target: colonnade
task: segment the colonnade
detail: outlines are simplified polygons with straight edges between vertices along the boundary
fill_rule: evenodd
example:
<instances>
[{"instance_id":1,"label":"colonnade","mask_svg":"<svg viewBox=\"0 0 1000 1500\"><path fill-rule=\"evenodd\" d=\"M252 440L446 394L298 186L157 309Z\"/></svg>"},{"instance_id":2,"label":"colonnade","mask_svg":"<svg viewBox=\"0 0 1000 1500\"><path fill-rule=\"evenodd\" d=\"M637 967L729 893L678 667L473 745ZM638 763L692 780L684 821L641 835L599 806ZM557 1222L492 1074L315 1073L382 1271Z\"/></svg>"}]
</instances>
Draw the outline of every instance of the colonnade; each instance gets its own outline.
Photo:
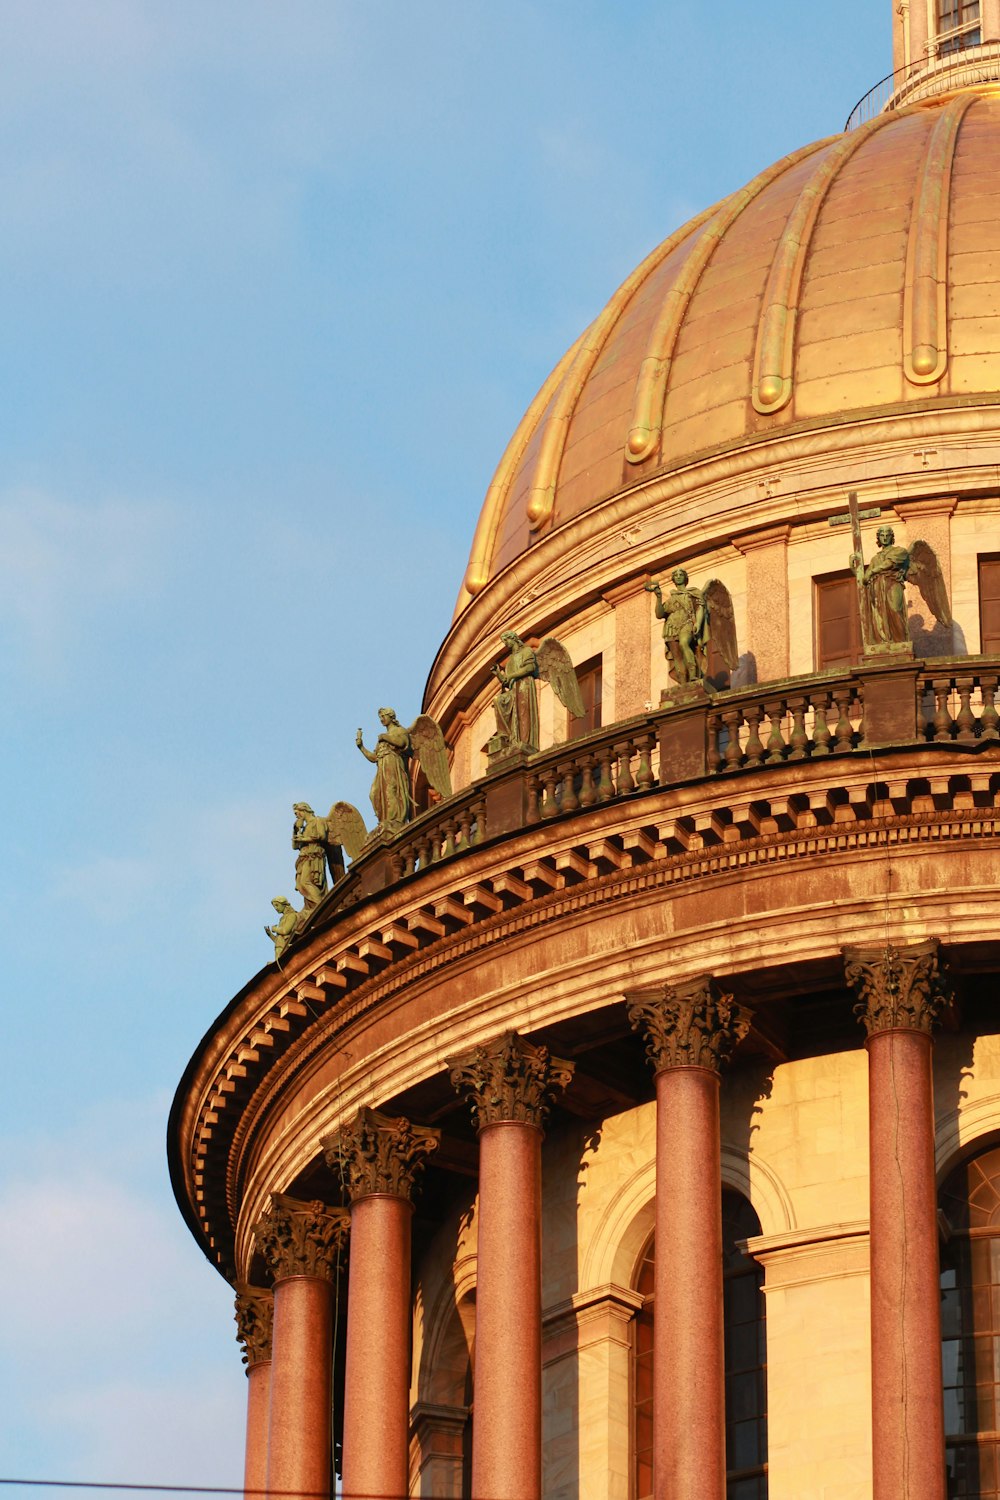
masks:
<instances>
[{"instance_id":1,"label":"colonnade","mask_svg":"<svg viewBox=\"0 0 1000 1500\"><path fill-rule=\"evenodd\" d=\"M249 1374L246 1490L316 1497L329 1492L331 1479L332 1321L335 1279L350 1237L344 1418L344 1497L405 1497L409 1486L410 1221L416 1176L438 1142L438 1132L363 1108L356 1118L322 1143L328 1165L340 1172L350 1199L350 1211L276 1195L255 1228L256 1241L273 1278L273 1292L241 1286L236 1311ZM945 1500L931 1057L933 1023L942 1002L933 941L900 950L888 946L845 951L846 975L867 1033L869 1065L874 1500ZM655 1500L724 1500L726 1470L719 1097L721 1070L750 1027L750 1015L706 977L629 996L629 1020L644 1033L656 1083L656 1315L654 1353ZM510 1032L450 1063L453 1083L471 1102L480 1144L472 1500L541 1500L541 1146L543 1121L552 1100L571 1078L573 1067Z\"/></svg>"}]
</instances>

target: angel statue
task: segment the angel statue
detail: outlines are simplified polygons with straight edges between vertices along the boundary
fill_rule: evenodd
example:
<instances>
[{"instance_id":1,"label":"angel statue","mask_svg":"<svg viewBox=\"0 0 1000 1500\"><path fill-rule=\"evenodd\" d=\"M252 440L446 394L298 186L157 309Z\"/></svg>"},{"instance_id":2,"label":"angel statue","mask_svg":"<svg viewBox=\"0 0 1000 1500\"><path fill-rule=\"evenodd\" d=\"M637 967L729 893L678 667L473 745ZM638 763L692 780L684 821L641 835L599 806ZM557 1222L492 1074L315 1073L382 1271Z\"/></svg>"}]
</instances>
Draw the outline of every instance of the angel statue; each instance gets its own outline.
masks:
<instances>
[{"instance_id":1,"label":"angel statue","mask_svg":"<svg viewBox=\"0 0 1000 1500\"><path fill-rule=\"evenodd\" d=\"M731 672L738 663L738 652L732 602L728 589L719 579L712 579L702 590L690 585L687 570L677 566L671 576L673 587L664 600L660 583L654 580L643 586L656 596L655 617L663 622L664 651L674 681L681 686L705 680L707 673L709 639L714 639L718 654Z\"/></svg>"},{"instance_id":2,"label":"angel statue","mask_svg":"<svg viewBox=\"0 0 1000 1500\"><path fill-rule=\"evenodd\" d=\"M890 650L896 645L908 643L910 638L906 613L905 582L915 584L933 615L944 626L951 625L952 619L947 590L938 558L929 543L917 539L908 549L896 544L893 527L886 525L877 530L878 550L866 566L859 545L851 557L850 564L858 582L864 647L869 651Z\"/></svg>"},{"instance_id":3,"label":"angel statue","mask_svg":"<svg viewBox=\"0 0 1000 1500\"><path fill-rule=\"evenodd\" d=\"M539 726L536 682L540 678L551 685L558 699L574 718L582 718L586 711L571 658L563 645L554 637L545 637L534 650L515 632L507 631L500 636L509 653L505 666L496 663L491 670L501 689L494 702L496 732L489 742L489 754L504 754L517 750L533 752L539 750Z\"/></svg>"},{"instance_id":4,"label":"angel statue","mask_svg":"<svg viewBox=\"0 0 1000 1500\"><path fill-rule=\"evenodd\" d=\"M327 866L334 885L345 874L344 851L353 860L359 855L368 834L358 810L346 802L335 802L326 818L318 817L308 803L300 802L293 806L294 817L292 845L296 853L295 887L303 899L303 907L298 916L297 927L301 928L327 891Z\"/></svg>"},{"instance_id":5,"label":"angel statue","mask_svg":"<svg viewBox=\"0 0 1000 1500\"><path fill-rule=\"evenodd\" d=\"M377 713L382 725L373 752L364 747L362 728L357 730L356 743L364 757L377 767L370 795L378 820L377 832L396 834L412 819L413 811L409 766L411 756L418 761L434 791L443 799L452 795L447 747L439 725L426 714L419 715L409 729L402 727L393 708L382 707Z\"/></svg>"},{"instance_id":6,"label":"angel statue","mask_svg":"<svg viewBox=\"0 0 1000 1500\"><path fill-rule=\"evenodd\" d=\"M299 914L285 896L274 897L271 904L278 914L278 921L273 925L266 925L264 931L273 940L275 961L279 963L290 944L296 932Z\"/></svg>"}]
</instances>

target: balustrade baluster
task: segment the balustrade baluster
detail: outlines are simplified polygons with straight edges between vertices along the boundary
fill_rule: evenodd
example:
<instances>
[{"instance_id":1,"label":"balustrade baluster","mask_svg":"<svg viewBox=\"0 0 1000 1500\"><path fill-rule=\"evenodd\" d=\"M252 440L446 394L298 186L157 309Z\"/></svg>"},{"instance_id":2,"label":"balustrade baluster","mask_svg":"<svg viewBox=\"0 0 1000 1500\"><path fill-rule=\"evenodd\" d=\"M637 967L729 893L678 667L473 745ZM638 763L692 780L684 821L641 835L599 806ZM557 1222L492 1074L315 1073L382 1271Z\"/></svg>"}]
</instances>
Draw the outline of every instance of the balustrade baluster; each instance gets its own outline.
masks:
<instances>
[{"instance_id":1,"label":"balustrade baluster","mask_svg":"<svg viewBox=\"0 0 1000 1500\"><path fill-rule=\"evenodd\" d=\"M851 703L851 689L836 689L833 695L833 700L838 712L838 716L834 729L834 738L833 753L843 753L850 752L853 747L853 730L848 711Z\"/></svg>"},{"instance_id":2,"label":"balustrade baluster","mask_svg":"<svg viewBox=\"0 0 1000 1500\"><path fill-rule=\"evenodd\" d=\"M458 820L459 828L456 848L460 851L468 850L471 843L471 808L467 806L460 810Z\"/></svg>"},{"instance_id":3,"label":"balustrade baluster","mask_svg":"<svg viewBox=\"0 0 1000 1500\"><path fill-rule=\"evenodd\" d=\"M810 699L813 709L814 716L813 727L813 756L825 755L830 753L831 732L827 716L827 710L831 695L826 691L820 691L812 694Z\"/></svg>"},{"instance_id":4,"label":"balustrade baluster","mask_svg":"<svg viewBox=\"0 0 1000 1500\"><path fill-rule=\"evenodd\" d=\"M944 742L949 741L952 737L952 720L948 702L952 686L950 678L935 678L932 682L935 699L935 711L933 723L935 741Z\"/></svg>"},{"instance_id":5,"label":"balustrade baluster","mask_svg":"<svg viewBox=\"0 0 1000 1500\"><path fill-rule=\"evenodd\" d=\"M594 805L598 799L598 792L594 784L593 775L594 759L593 755L587 754L581 758L581 786L579 794L579 806L586 808Z\"/></svg>"},{"instance_id":6,"label":"balustrade baluster","mask_svg":"<svg viewBox=\"0 0 1000 1500\"><path fill-rule=\"evenodd\" d=\"M766 747L767 751L766 763L780 763L784 758L785 742L782 730L782 718L784 711L784 704L782 700L775 700L765 704L765 711L769 717L770 731Z\"/></svg>"},{"instance_id":7,"label":"balustrade baluster","mask_svg":"<svg viewBox=\"0 0 1000 1500\"><path fill-rule=\"evenodd\" d=\"M637 788L642 791L649 790L654 784L654 779L651 761L651 755L653 744L653 734L646 734L638 737L637 742L639 756L635 780Z\"/></svg>"},{"instance_id":8,"label":"balustrade baluster","mask_svg":"<svg viewBox=\"0 0 1000 1500\"><path fill-rule=\"evenodd\" d=\"M391 875L393 880L400 880L405 872L405 864L403 852L400 850L393 850L390 855L389 862Z\"/></svg>"},{"instance_id":9,"label":"balustrade baluster","mask_svg":"<svg viewBox=\"0 0 1000 1500\"><path fill-rule=\"evenodd\" d=\"M456 850L455 835L457 826L454 818L449 818L442 826L442 835L440 850L440 858L446 858L454 854Z\"/></svg>"},{"instance_id":10,"label":"balustrade baluster","mask_svg":"<svg viewBox=\"0 0 1000 1500\"><path fill-rule=\"evenodd\" d=\"M727 734L724 756L725 763L723 769L727 771L733 771L740 768L742 757L739 733L743 717L742 711L736 708L730 708L722 711L722 718Z\"/></svg>"},{"instance_id":11,"label":"balustrade baluster","mask_svg":"<svg viewBox=\"0 0 1000 1500\"><path fill-rule=\"evenodd\" d=\"M598 753L600 771L598 783L598 799L602 802L610 800L615 796L615 790L611 774L612 749L610 745L602 748Z\"/></svg>"},{"instance_id":12,"label":"balustrade baluster","mask_svg":"<svg viewBox=\"0 0 1000 1500\"><path fill-rule=\"evenodd\" d=\"M615 746L615 752L618 758L617 788L619 795L626 795L635 790L635 784L631 771L631 759L633 748L632 743L629 741Z\"/></svg>"},{"instance_id":13,"label":"balustrade baluster","mask_svg":"<svg viewBox=\"0 0 1000 1500\"><path fill-rule=\"evenodd\" d=\"M956 679L956 684L960 698L960 706L956 720L957 740L962 743L971 743L976 741L976 721L971 705L971 699L974 683L974 679L970 676L964 676Z\"/></svg>"},{"instance_id":14,"label":"balustrade baluster","mask_svg":"<svg viewBox=\"0 0 1000 1500\"><path fill-rule=\"evenodd\" d=\"M576 811L580 805L575 788L576 762L572 762L560 768L560 774L562 778L562 788L561 811L566 812Z\"/></svg>"},{"instance_id":15,"label":"balustrade baluster","mask_svg":"<svg viewBox=\"0 0 1000 1500\"><path fill-rule=\"evenodd\" d=\"M415 851L414 869L425 870L432 861L431 844L429 838L425 832L416 840Z\"/></svg>"},{"instance_id":16,"label":"balustrade baluster","mask_svg":"<svg viewBox=\"0 0 1000 1500\"><path fill-rule=\"evenodd\" d=\"M805 726L805 715L806 699L802 694L787 699L788 707L792 715L792 722L789 743L788 760L798 760L807 758L808 752L808 737Z\"/></svg>"},{"instance_id":17,"label":"balustrade baluster","mask_svg":"<svg viewBox=\"0 0 1000 1500\"><path fill-rule=\"evenodd\" d=\"M526 823L530 825L538 822L541 815L539 807L539 790L540 782L537 773L531 773L527 780L527 792Z\"/></svg>"},{"instance_id":18,"label":"balustrade baluster","mask_svg":"<svg viewBox=\"0 0 1000 1500\"><path fill-rule=\"evenodd\" d=\"M998 739L998 720L1000 720L996 706L996 696L998 684L998 678L994 675L987 676L983 675L979 677L983 703L980 718L980 739Z\"/></svg>"},{"instance_id":19,"label":"balustrade baluster","mask_svg":"<svg viewBox=\"0 0 1000 1500\"><path fill-rule=\"evenodd\" d=\"M764 746L760 738L759 727L762 716L762 708L755 704L746 708L744 715L749 731L745 749L745 766L750 767L755 767L762 764L764 752Z\"/></svg>"},{"instance_id":20,"label":"balustrade baluster","mask_svg":"<svg viewBox=\"0 0 1000 1500\"><path fill-rule=\"evenodd\" d=\"M542 774L544 793L540 809L542 818L547 819L555 816L559 810L556 798L556 787L558 779L558 772L553 766L545 770Z\"/></svg>"},{"instance_id":21,"label":"balustrade baluster","mask_svg":"<svg viewBox=\"0 0 1000 1500\"><path fill-rule=\"evenodd\" d=\"M486 835L487 828L486 815L486 805L485 798L481 798L472 805L473 820L472 841L473 846L478 845Z\"/></svg>"}]
</instances>

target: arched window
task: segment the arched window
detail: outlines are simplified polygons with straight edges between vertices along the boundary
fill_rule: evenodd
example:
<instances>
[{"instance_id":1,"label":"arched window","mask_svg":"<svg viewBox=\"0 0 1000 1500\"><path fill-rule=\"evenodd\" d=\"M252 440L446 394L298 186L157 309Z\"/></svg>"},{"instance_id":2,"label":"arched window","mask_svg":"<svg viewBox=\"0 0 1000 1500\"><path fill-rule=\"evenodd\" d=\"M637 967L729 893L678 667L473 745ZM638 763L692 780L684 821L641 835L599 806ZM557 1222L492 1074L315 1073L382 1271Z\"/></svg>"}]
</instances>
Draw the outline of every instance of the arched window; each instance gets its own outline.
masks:
<instances>
[{"instance_id":1,"label":"arched window","mask_svg":"<svg viewBox=\"0 0 1000 1500\"><path fill-rule=\"evenodd\" d=\"M739 1248L740 1242L760 1234L760 1223L748 1200L735 1191L722 1191L724 1340L725 1352L727 1500L767 1500L766 1342L762 1268ZM634 1475L637 1500L652 1496L653 1413L652 1408L655 1244L651 1237L640 1264L635 1288L645 1299L635 1321L634 1373Z\"/></svg>"},{"instance_id":2,"label":"arched window","mask_svg":"<svg viewBox=\"0 0 1000 1500\"><path fill-rule=\"evenodd\" d=\"M996 1500L1000 1495L1000 1147L990 1147L965 1161L949 1175L938 1196L945 1238L941 1251L942 1356L947 1467L949 1500Z\"/></svg>"}]
</instances>

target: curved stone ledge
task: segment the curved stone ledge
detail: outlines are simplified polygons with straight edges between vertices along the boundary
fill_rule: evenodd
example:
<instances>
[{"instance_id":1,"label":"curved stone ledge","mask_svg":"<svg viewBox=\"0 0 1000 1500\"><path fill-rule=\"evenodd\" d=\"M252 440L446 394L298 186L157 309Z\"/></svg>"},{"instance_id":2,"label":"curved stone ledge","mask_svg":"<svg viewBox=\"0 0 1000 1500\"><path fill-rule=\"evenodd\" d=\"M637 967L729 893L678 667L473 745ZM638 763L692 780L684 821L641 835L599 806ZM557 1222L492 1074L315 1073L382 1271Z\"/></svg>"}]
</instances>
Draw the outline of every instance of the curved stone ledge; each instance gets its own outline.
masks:
<instances>
[{"instance_id":1,"label":"curved stone ledge","mask_svg":"<svg viewBox=\"0 0 1000 1500\"><path fill-rule=\"evenodd\" d=\"M984 743L976 754L925 743L922 748L807 759L638 793L537 824L431 864L394 883L391 897L359 898L308 938L286 975L264 970L220 1026L187 1091L188 1110L179 1130L184 1175L197 1209L199 1231L215 1261L232 1272L232 1237L254 1142L264 1123L307 1073L315 1056L389 1004L483 955L511 952L523 938L629 902L642 904L733 879L772 878L777 871L816 864L833 870L840 861L995 841L1000 831L1000 743Z\"/></svg>"}]
</instances>

